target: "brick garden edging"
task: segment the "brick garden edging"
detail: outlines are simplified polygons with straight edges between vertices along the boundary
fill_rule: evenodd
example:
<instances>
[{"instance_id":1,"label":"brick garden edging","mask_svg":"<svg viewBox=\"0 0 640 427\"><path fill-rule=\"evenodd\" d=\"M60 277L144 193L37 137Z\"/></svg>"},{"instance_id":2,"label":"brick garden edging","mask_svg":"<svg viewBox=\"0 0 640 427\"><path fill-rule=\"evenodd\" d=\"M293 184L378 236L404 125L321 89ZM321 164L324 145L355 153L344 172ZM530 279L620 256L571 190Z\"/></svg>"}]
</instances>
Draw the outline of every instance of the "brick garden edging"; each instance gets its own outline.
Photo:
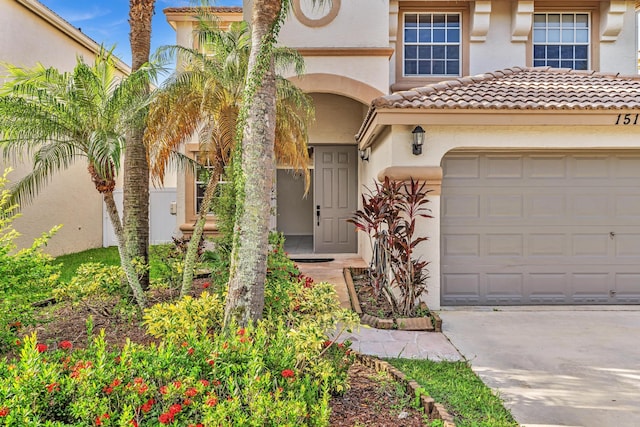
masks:
<instances>
[{"instance_id":1,"label":"brick garden edging","mask_svg":"<svg viewBox=\"0 0 640 427\"><path fill-rule=\"evenodd\" d=\"M421 387L415 380L408 380L404 373L387 362L383 360L370 356L361 354L358 352L354 352L358 361L362 364L378 371L386 372L396 381L404 384L408 393L415 397L419 397L421 406L430 420L439 419L443 421L445 427L454 427L456 426L452 415L445 409L443 405L435 402L433 398L420 392Z\"/></svg>"},{"instance_id":2,"label":"brick garden edging","mask_svg":"<svg viewBox=\"0 0 640 427\"><path fill-rule=\"evenodd\" d=\"M350 268L348 267L343 269L343 273L347 287L351 303L352 308L360 317L361 322L374 328L383 329L392 329L418 331L425 331L442 332L442 321L438 314L434 312L430 312L433 320L429 317L403 318L394 319L382 318L363 313L359 301L355 288L351 272L354 271L360 274L366 272L367 268Z\"/></svg>"}]
</instances>

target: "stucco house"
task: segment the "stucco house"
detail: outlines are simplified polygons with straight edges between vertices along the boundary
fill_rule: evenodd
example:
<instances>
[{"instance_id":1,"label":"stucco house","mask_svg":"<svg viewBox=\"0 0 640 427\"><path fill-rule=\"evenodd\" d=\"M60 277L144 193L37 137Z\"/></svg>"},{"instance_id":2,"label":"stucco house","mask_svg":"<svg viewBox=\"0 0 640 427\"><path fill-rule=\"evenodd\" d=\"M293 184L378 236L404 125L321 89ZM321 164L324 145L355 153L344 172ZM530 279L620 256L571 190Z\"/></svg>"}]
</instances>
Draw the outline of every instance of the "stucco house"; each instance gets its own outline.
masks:
<instances>
[{"instance_id":1,"label":"stucco house","mask_svg":"<svg viewBox=\"0 0 640 427\"><path fill-rule=\"evenodd\" d=\"M22 234L17 243L21 246L29 245L44 232L59 224L64 225L56 236L50 241L46 249L49 254L56 255L116 244L115 237L103 206L102 198L97 192L88 175L85 164L79 162L68 170L56 175L29 205L23 206L22 217L15 221L14 226ZM74 67L78 56L82 56L86 62L92 62L100 48L99 44L37 0L0 0L0 61L27 67L34 66L37 62L70 72ZM170 206L175 200L175 177L170 177L163 189L152 189L151 240L156 243L170 240L175 231L175 216L171 215ZM14 170L9 176L10 181L16 181L30 171L31 162L27 159L23 162L0 162L0 172L9 166ZM117 66L123 76L130 72L130 67L118 59ZM122 200L121 183L114 194L117 200ZM0 82L5 73L0 64Z\"/></svg>"},{"instance_id":2,"label":"stucco house","mask_svg":"<svg viewBox=\"0 0 640 427\"><path fill-rule=\"evenodd\" d=\"M293 0L293 12L281 31L280 44L298 49L306 59L306 74L290 78L314 98L317 116L309 137L314 159L312 193L303 197L303 181L285 169L277 170L277 229L313 253L357 253L368 259L368 241L344 221L358 206L359 194L376 179L425 180L432 188L430 207L434 218L423 221L421 227L431 240L422 246L421 255L430 262L427 302L432 309L442 305L561 304L640 304L640 80L637 75L637 2L616 0L586 1L479 0L475 1L332 0L329 5L313 8L310 0ZM192 45L193 9L169 8L164 13L176 30L178 44ZM178 222L187 223L194 214L196 183L184 177L178 184ZM243 8L218 8L221 20L241 19ZM418 126L426 132L421 150L412 148L413 132ZM245 14L252 6L245 0Z\"/></svg>"},{"instance_id":3,"label":"stucco house","mask_svg":"<svg viewBox=\"0 0 640 427\"><path fill-rule=\"evenodd\" d=\"M102 200L87 175L86 167L78 163L67 171L55 176L33 202L22 210L22 216L13 224L22 235L18 242L21 246L30 245L34 238L58 224L64 224L57 236L49 242L47 250L54 255L102 246L103 238ZM0 60L20 66L32 67L38 62L64 70L72 70L76 63L77 54L89 61L98 53L99 45L93 40L36 0L0 0ZM23 163L5 163L0 159L0 170L10 166L14 170L8 177L14 182L30 171L30 163L27 158ZM123 75L131 71L126 64L119 62L119 68ZM0 76L6 74L0 64Z\"/></svg>"}]
</instances>

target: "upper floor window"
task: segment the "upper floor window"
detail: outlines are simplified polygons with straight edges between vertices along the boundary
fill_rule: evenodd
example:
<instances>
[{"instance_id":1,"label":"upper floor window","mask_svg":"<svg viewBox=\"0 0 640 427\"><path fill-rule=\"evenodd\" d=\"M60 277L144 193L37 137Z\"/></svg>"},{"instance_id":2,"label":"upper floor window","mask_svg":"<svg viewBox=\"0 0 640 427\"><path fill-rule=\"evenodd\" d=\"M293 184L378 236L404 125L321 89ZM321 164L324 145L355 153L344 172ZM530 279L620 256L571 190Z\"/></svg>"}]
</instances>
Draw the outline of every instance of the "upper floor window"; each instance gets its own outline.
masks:
<instances>
[{"instance_id":1,"label":"upper floor window","mask_svg":"<svg viewBox=\"0 0 640 427\"><path fill-rule=\"evenodd\" d=\"M568 68L579 70L587 70L589 66L589 48L590 42L589 31L589 14L585 13L536 13L534 17L533 36L533 66L546 66Z\"/></svg>"},{"instance_id":2,"label":"upper floor window","mask_svg":"<svg viewBox=\"0 0 640 427\"><path fill-rule=\"evenodd\" d=\"M459 76L461 68L461 17L459 13L405 13L403 22L404 40L403 74L408 77L417 76Z\"/></svg>"}]
</instances>

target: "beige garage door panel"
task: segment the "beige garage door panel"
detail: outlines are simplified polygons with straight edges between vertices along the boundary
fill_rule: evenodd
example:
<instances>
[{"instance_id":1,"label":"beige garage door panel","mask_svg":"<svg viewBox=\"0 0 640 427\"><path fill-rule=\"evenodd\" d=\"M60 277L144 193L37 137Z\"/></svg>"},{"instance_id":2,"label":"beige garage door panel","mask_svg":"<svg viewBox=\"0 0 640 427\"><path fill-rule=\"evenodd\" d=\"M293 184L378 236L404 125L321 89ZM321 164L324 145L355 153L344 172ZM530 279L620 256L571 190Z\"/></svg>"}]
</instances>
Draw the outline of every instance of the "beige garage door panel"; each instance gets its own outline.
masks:
<instances>
[{"instance_id":1,"label":"beige garage door panel","mask_svg":"<svg viewBox=\"0 0 640 427\"><path fill-rule=\"evenodd\" d=\"M461 153L448 155L443 162L444 174L442 197L442 303L446 305L468 304L640 304L640 156L634 154L542 153L502 154Z\"/></svg>"}]
</instances>

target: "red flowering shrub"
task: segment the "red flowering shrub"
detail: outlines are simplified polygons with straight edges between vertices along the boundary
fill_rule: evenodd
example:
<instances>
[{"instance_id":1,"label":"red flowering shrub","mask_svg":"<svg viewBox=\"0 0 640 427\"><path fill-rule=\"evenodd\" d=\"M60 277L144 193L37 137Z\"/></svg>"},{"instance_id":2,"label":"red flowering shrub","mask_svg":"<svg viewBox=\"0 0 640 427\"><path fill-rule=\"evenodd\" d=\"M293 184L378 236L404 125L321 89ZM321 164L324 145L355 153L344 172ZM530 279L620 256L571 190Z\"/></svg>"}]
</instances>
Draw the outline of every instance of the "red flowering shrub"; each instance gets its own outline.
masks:
<instances>
[{"instance_id":1,"label":"red flowering shrub","mask_svg":"<svg viewBox=\"0 0 640 427\"><path fill-rule=\"evenodd\" d=\"M186 325L187 335L173 334L171 328L180 329L183 322L194 322L203 313L193 313L201 302L179 306L180 317L170 317L176 307L166 306L166 325L176 321L158 345L127 344L121 349L110 350L101 333L84 349L63 348L62 342L53 349L42 348L35 336L26 337L20 351L20 360L0 361L0 417L15 417L24 425L62 425L147 426L168 425L197 427L223 425L326 425L328 415L328 392L344 390L343 361L348 361L344 351L336 345L324 344L323 332L350 318L337 310L338 304L332 285L321 284L305 287L292 263L282 258L270 261L270 267L278 269L268 282L269 302L265 310L265 321L225 333L218 324L204 329ZM289 309L292 302L301 306L294 314ZM39 351L47 351L45 358Z\"/></svg>"},{"instance_id":2,"label":"red flowering shrub","mask_svg":"<svg viewBox=\"0 0 640 427\"><path fill-rule=\"evenodd\" d=\"M294 378L295 376L295 374L293 370L289 369L284 369L286 370L282 370L281 374L283 378Z\"/></svg>"},{"instance_id":3,"label":"red flowering shrub","mask_svg":"<svg viewBox=\"0 0 640 427\"><path fill-rule=\"evenodd\" d=\"M65 350L70 350L73 348L73 344L69 341L65 340L63 341L61 341L58 346L62 349Z\"/></svg>"}]
</instances>

